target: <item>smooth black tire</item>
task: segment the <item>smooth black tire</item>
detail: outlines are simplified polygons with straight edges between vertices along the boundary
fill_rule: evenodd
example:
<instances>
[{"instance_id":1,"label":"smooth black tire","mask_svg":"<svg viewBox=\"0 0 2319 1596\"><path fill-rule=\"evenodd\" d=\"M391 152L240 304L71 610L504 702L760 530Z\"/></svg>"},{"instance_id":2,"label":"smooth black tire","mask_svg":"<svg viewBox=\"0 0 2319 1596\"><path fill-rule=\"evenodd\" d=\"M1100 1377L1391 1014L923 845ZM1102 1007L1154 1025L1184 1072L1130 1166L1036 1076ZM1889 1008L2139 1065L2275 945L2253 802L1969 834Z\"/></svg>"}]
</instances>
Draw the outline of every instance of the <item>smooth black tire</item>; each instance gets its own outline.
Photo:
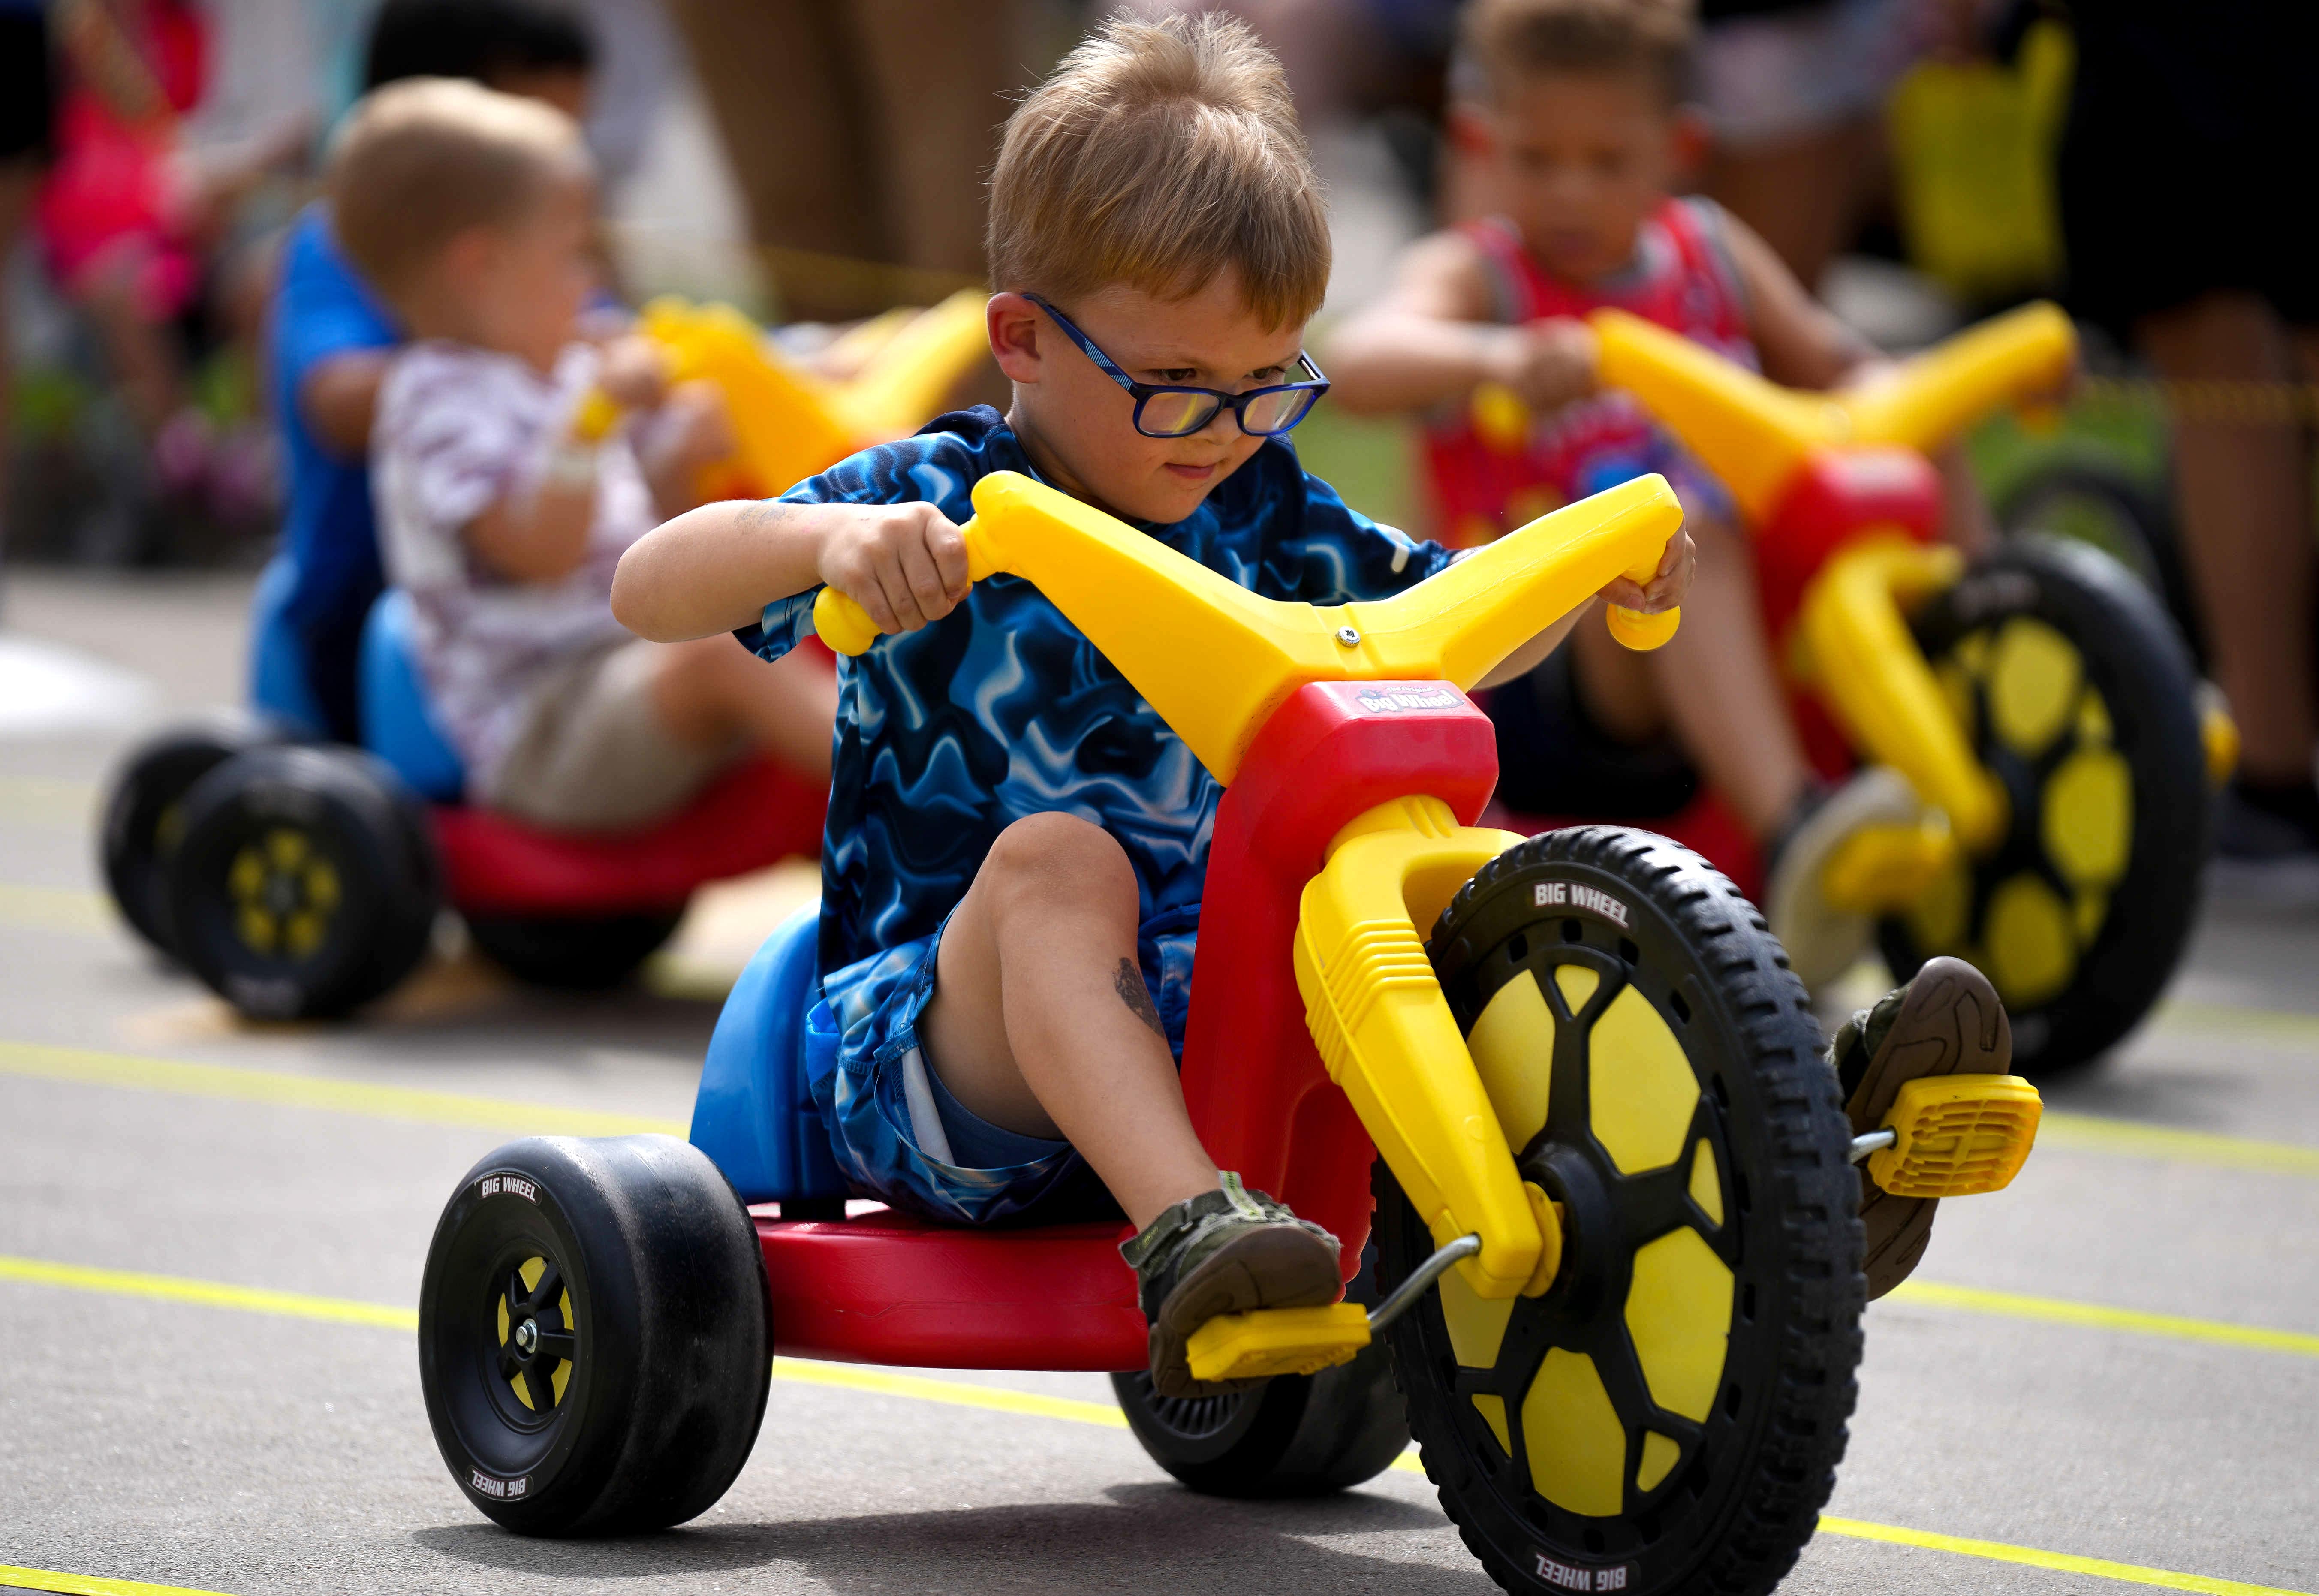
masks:
<instances>
[{"instance_id":1,"label":"smooth black tire","mask_svg":"<svg viewBox=\"0 0 2319 1596\"><path fill-rule=\"evenodd\" d=\"M384 993L408 975L424 954L440 904L438 869L422 806L388 766L370 754L348 748L286 746L253 750L220 763L186 792L183 838L167 872L168 897L179 958L206 984L247 1015L269 1019L334 1018Z\"/></svg>"},{"instance_id":2,"label":"smooth black tire","mask_svg":"<svg viewBox=\"0 0 2319 1596\"><path fill-rule=\"evenodd\" d=\"M1147 1372L1113 1374L1112 1384L1132 1432L1156 1463L1187 1487L1206 1494L1243 1499L1307 1497L1335 1492L1360 1484L1388 1467L1408 1445L1411 1431L1386 1349L1380 1342L1366 1348L1349 1362L1308 1376L1279 1376L1255 1389L1207 1398L1173 1399L1157 1396ZM1375 1305L1374 1247L1361 1275L1348 1288L1347 1300Z\"/></svg>"},{"instance_id":3,"label":"smooth black tire","mask_svg":"<svg viewBox=\"0 0 2319 1596\"><path fill-rule=\"evenodd\" d=\"M135 747L122 762L112 781L100 833L100 862L110 895L129 925L153 948L174 958L176 950L165 884L168 863L184 834L184 797L203 776L239 753L293 741L290 729L269 717L244 710L225 708L158 733Z\"/></svg>"},{"instance_id":4,"label":"smooth black tire","mask_svg":"<svg viewBox=\"0 0 2319 1596\"><path fill-rule=\"evenodd\" d=\"M2000 527L2008 537L2051 537L2083 543L2112 556L2158 596L2197 658L2204 659L2204 645L2173 508L2162 491L2154 491L2113 466L2096 461L2069 459L2049 464L2017 482L1994 511Z\"/></svg>"},{"instance_id":5,"label":"smooth black tire","mask_svg":"<svg viewBox=\"0 0 2319 1596\"><path fill-rule=\"evenodd\" d=\"M2011 828L1991 851L1963 862L1907 915L1881 923L1879 942L1896 979L1906 979L1930 955L1951 952L1975 964L1995 983L2011 1017L2016 1069L2035 1076L2092 1061L2142 1020L2162 994L2181 957L2197 915L2212 824L2212 799L2198 720L2197 680L2185 642L2155 597L2114 560L2070 540L2037 537L2009 545L1926 603L1912 619L1916 636L1966 726L1977 756L2007 789Z\"/></svg>"},{"instance_id":6,"label":"smooth black tire","mask_svg":"<svg viewBox=\"0 0 2319 1596\"><path fill-rule=\"evenodd\" d=\"M519 978L537 986L568 991L600 991L618 986L670 938L683 915L681 908L596 916L557 916L470 914L465 919L476 947Z\"/></svg>"},{"instance_id":7,"label":"smooth black tire","mask_svg":"<svg viewBox=\"0 0 2319 1596\"><path fill-rule=\"evenodd\" d=\"M1490 1304L1453 1272L1386 1332L1425 1467L1468 1548L1508 1591L1620 1591L1636 1596L1770 1591L1791 1566L1830 1493L1855 1399L1864 1285L1848 1128L1806 995L1759 912L1702 859L1662 836L1595 825L1542 834L1497 858L1459 890L1433 929L1428 952L1511 1139L1520 1171L1565 1208L1561 1270L1542 1294ZM1379 1283L1389 1289L1431 1252L1434 1242L1391 1175L1378 1166Z\"/></svg>"},{"instance_id":8,"label":"smooth black tire","mask_svg":"<svg viewBox=\"0 0 2319 1596\"><path fill-rule=\"evenodd\" d=\"M754 1226L734 1189L704 1153L670 1136L643 1135L615 1139L530 1138L501 1148L474 1166L441 1215L424 1267L419 1309L420 1373L429 1423L453 1478L477 1510L511 1531L557 1537L660 1529L697 1517L723 1495L747 1460L760 1429L770 1384L772 1351L767 1281Z\"/></svg>"}]
</instances>

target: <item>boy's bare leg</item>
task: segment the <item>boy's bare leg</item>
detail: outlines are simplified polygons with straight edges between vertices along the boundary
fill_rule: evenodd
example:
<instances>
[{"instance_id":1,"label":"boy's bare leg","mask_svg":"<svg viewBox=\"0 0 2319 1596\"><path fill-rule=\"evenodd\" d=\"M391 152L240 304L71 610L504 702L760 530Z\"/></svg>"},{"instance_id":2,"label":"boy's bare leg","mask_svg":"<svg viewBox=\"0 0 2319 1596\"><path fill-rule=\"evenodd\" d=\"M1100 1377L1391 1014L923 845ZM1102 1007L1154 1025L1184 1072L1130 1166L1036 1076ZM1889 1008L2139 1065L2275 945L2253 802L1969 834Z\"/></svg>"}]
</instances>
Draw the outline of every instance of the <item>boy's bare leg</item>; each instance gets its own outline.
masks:
<instances>
[{"instance_id":1,"label":"boy's bare leg","mask_svg":"<svg viewBox=\"0 0 2319 1596\"><path fill-rule=\"evenodd\" d=\"M1216 1187L1219 1175L1188 1121L1173 1058L1140 971L1137 952L1139 895L1133 870L1119 844L1099 827L1073 816L1052 813L1024 817L1001 834L942 935L934 993L918 1021L928 1062L962 1107L994 1124L1024 1135L1066 1139L1084 1156L1140 1231L1172 1204Z\"/></svg>"},{"instance_id":2,"label":"boy's bare leg","mask_svg":"<svg viewBox=\"0 0 2319 1596\"><path fill-rule=\"evenodd\" d=\"M826 782L830 775L832 732L837 696L835 676L817 660L796 652L769 664L737 645L729 636L717 636L679 644L654 645L659 656L654 697L665 725L680 740L701 746L722 746L741 736L809 779Z\"/></svg>"},{"instance_id":3,"label":"boy's bare leg","mask_svg":"<svg viewBox=\"0 0 2319 1596\"><path fill-rule=\"evenodd\" d=\"M2212 650L2215 677L2230 702L2242 738L2242 771L2255 783L2283 784L2310 780L2319 718L2314 704L2312 617L2314 559L2309 518L2310 466L2300 430L2283 418L2274 423L2179 416L2172 421L2177 489L2189 568ZM2176 311L2143 319L2136 329L2140 344L2165 378L2178 381L2216 379L2282 381L2292 374L2284 338L2269 307L2251 295L2216 293Z\"/></svg>"},{"instance_id":4,"label":"boy's bare leg","mask_svg":"<svg viewBox=\"0 0 2319 1596\"><path fill-rule=\"evenodd\" d=\"M1771 838L1790 817L1812 780L1763 627L1752 563L1742 537L1726 525L1692 517L1689 522L1697 549L1696 574L1683 603L1683 624L1671 642L1648 654L1629 652L1611 639L1603 622L1591 617L1576 629L1582 689L1590 712L1611 735L1636 741L1669 724L1700 771L1758 840Z\"/></svg>"}]
</instances>

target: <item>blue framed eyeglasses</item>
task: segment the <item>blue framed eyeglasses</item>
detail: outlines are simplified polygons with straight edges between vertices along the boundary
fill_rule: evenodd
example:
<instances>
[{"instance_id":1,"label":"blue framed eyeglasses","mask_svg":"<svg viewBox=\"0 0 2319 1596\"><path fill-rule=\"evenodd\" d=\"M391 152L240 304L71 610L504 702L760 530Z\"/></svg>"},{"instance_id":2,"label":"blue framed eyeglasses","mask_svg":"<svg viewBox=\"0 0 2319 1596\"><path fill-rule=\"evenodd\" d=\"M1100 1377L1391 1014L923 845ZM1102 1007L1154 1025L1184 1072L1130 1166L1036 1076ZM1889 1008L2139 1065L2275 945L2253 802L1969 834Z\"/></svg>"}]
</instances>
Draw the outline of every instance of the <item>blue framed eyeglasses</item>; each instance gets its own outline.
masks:
<instances>
[{"instance_id":1,"label":"blue framed eyeglasses","mask_svg":"<svg viewBox=\"0 0 2319 1596\"><path fill-rule=\"evenodd\" d=\"M1304 419L1331 384L1309 356L1300 353L1298 362L1311 380L1231 392L1197 387L1149 384L1136 382L1054 306L1036 294L1023 295L1041 309L1090 360L1135 401L1134 427L1144 436L1161 438L1185 437L1206 428L1223 409L1231 408L1241 430L1251 437L1283 436Z\"/></svg>"}]
</instances>

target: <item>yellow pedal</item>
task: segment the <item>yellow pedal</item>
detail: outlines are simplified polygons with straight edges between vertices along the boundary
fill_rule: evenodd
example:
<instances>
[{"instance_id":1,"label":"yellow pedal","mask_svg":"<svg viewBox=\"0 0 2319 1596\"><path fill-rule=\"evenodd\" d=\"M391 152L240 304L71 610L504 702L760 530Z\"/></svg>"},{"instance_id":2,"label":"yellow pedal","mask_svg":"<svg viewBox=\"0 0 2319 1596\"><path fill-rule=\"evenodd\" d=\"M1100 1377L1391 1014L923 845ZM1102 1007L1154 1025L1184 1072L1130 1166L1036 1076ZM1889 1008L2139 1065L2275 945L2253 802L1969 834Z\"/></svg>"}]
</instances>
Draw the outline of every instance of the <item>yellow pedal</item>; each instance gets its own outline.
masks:
<instances>
[{"instance_id":1,"label":"yellow pedal","mask_svg":"<svg viewBox=\"0 0 2319 1596\"><path fill-rule=\"evenodd\" d=\"M1919 901L1936 878L1949 867L1957 852L1957 843L1944 817L1919 824L1866 825L1847 839L1830 856L1821 873L1821 892L1830 906L1839 912L1872 915L1901 913Z\"/></svg>"},{"instance_id":2,"label":"yellow pedal","mask_svg":"<svg viewBox=\"0 0 2319 1596\"><path fill-rule=\"evenodd\" d=\"M1310 1374L1349 1361L1371 1341L1365 1312L1358 1303L1340 1303L1322 1307L1265 1310L1216 1317L1192 1333L1187 1345L1189 1367L1194 1378L1204 1381L1224 1381Z\"/></svg>"},{"instance_id":3,"label":"yellow pedal","mask_svg":"<svg viewBox=\"0 0 2319 1596\"><path fill-rule=\"evenodd\" d=\"M1953 1075L1919 1078L1902 1085L1885 1125L1896 1132L1895 1145L1872 1154L1867 1162L1871 1179L1882 1190L1900 1197L1943 1198L1978 1195L2004 1189L2023 1167L2033 1145L2042 1111L2040 1095L2030 1082L2017 1076Z\"/></svg>"}]
</instances>

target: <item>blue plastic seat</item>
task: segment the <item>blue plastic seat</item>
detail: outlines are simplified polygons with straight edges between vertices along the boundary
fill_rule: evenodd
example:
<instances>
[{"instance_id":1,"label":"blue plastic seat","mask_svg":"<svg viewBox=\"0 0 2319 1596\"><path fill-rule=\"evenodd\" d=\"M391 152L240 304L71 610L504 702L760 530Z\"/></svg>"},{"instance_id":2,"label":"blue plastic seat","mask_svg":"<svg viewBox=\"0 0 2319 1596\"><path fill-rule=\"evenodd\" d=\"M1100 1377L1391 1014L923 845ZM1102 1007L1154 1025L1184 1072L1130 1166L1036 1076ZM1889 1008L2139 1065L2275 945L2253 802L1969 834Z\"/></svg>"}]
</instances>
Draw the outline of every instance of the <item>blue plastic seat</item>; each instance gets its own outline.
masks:
<instances>
[{"instance_id":1,"label":"blue plastic seat","mask_svg":"<svg viewBox=\"0 0 2319 1596\"><path fill-rule=\"evenodd\" d=\"M835 1067L838 1037L831 1010L820 999L817 969L818 902L803 907L768 938L739 978L726 998L708 1049L689 1138L717 1164L747 1204L845 1196L849 1190L831 1155L826 1130L810 1096L809 1081Z\"/></svg>"},{"instance_id":2,"label":"blue plastic seat","mask_svg":"<svg viewBox=\"0 0 2319 1596\"><path fill-rule=\"evenodd\" d=\"M373 606L364 626L359 664L359 702L364 744L394 769L417 793L437 802L457 802L465 795L465 765L433 722L417 671L413 635L414 617L408 595L390 589Z\"/></svg>"}]
</instances>

